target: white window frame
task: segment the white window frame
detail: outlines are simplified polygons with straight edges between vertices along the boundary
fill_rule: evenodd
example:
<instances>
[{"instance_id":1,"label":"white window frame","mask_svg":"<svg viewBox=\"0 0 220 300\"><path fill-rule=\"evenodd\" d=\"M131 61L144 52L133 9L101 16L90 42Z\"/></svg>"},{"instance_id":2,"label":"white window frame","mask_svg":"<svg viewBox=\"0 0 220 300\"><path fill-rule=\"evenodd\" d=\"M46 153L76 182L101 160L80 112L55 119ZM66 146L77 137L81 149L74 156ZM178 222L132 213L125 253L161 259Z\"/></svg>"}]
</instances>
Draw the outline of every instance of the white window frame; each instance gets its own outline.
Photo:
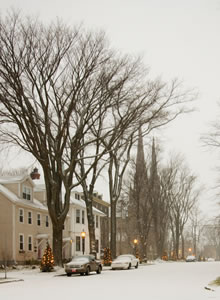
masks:
<instances>
[{"instance_id":1,"label":"white window frame","mask_svg":"<svg viewBox=\"0 0 220 300\"><path fill-rule=\"evenodd\" d=\"M81 221L82 219L82 224L85 224L85 212L86 211L82 210L82 217Z\"/></svg>"},{"instance_id":2,"label":"white window frame","mask_svg":"<svg viewBox=\"0 0 220 300\"><path fill-rule=\"evenodd\" d=\"M19 221L20 223L24 223L24 209L23 208L19 208ZM21 222L21 218L22 216L22 220ZM22 215L21 213L22 211Z\"/></svg>"},{"instance_id":3,"label":"white window frame","mask_svg":"<svg viewBox=\"0 0 220 300\"><path fill-rule=\"evenodd\" d=\"M80 209L76 209L76 224L80 224Z\"/></svg>"},{"instance_id":4,"label":"white window frame","mask_svg":"<svg viewBox=\"0 0 220 300\"><path fill-rule=\"evenodd\" d=\"M81 237L80 236L76 236L76 250L77 252L81 251Z\"/></svg>"},{"instance_id":5,"label":"white window frame","mask_svg":"<svg viewBox=\"0 0 220 300\"><path fill-rule=\"evenodd\" d=\"M32 235L29 235L28 238L27 243L28 247L28 251L33 252L33 239ZM31 249L29 248L31 245Z\"/></svg>"},{"instance_id":6,"label":"white window frame","mask_svg":"<svg viewBox=\"0 0 220 300\"><path fill-rule=\"evenodd\" d=\"M28 225L32 225L32 212L30 211L28 211Z\"/></svg>"},{"instance_id":7,"label":"white window frame","mask_svg":"<svg viewBox=\"0 0 220 300\"><path fill-rule=\"evenodd\" d=\"M32 199L32 192L30 187L23 185L22 192L22 198L29 201Z\"/></svg>"},{"instance_id":8,"label":"white window frame","mask_svg":"<svg viewBox=\"0 0 220 300\"><path fill-rule=\"evenodd\" d=\"M25 247L24 240L24 234L23 233L19 233L19 251L24 251ZM21 239L22 236L22 241ZM22 248L21 246L22 244Z\"/></svg>"},{"instance_id":9,"label":"white window frame","mask_svg":"<svg viewBox=\"0 0 220 300\"><path fill-rule=\"evenodd\" d=\"M37 226L41 226L41 214L39 213L37 213Z\"/></svg>"}]
</instances>

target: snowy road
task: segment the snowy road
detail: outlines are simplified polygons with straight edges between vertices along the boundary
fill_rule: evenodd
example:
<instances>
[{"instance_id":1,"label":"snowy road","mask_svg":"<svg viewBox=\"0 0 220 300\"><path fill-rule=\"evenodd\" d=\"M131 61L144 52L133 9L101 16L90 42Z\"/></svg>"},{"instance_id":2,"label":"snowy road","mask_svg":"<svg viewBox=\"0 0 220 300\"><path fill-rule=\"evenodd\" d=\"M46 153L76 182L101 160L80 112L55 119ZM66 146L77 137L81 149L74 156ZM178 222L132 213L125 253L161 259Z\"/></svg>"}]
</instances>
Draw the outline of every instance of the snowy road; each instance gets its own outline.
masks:
<instances>
[{"instance_id":1,"label":"snowy road","mask_svg":"<svg viewBox=\"0 0 220 300\"><path fill-rule=\"evenodd\" d=\"M211 287L214 291L205 289L211 281L220 276L220 262L205 262L187 263L183 262L175 263L169 262L167 263L160 263L152 265L141 266L137 269L115 271L109 270L105 270L99 275L93 274L86 276L75 275L71 277L62 276L62 272L56 273L41 273L37 270L14 272L9 273L7 277L22 278L24 281L15 282L0 284L0 300L49 300L78 299L82 300L86 299L99 300L119 299L174 300L192 300L215 299L220 299L220 287ZM4 277L1 272L0 277Z\"/></svg>"}]
</instances>

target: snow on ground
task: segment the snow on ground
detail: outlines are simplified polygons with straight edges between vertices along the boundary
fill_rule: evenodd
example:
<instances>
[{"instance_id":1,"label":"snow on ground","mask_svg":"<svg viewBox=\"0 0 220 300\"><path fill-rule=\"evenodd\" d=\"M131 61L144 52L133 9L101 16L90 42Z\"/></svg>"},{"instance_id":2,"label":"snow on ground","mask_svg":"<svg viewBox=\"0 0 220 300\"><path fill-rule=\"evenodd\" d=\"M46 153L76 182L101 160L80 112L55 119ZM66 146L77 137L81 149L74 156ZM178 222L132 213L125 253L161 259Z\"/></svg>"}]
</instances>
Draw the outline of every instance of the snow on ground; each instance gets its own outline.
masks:
<instances>
[{"instance_id":1,"label":"snow on ground","mask_svg":"<svg viewBox=\"0 0 220 300\"><path fill-rule=\"evenodd\" d=\"M94 273L88 276L73 275L72 277L66 277L62 269L57 269L56 272L48 273L39 272L39 269L31 270L12 271L8 273L8 278L24 279L22 281L0 284L0 300L33 300L88 299L97 300L124 299L171 300L191 300L220 299L220 287L209 286L210 282L220 276L220 262L198 262L194 263L178 262L173 262L161 263L157 263L146 265L142 265L137 269L113 271L106 267L100 275ZM4 273L0 273L0 278L4 278ZM205 286L214 290L214 291L205 289Z\"/></svg>"}]
</instances>

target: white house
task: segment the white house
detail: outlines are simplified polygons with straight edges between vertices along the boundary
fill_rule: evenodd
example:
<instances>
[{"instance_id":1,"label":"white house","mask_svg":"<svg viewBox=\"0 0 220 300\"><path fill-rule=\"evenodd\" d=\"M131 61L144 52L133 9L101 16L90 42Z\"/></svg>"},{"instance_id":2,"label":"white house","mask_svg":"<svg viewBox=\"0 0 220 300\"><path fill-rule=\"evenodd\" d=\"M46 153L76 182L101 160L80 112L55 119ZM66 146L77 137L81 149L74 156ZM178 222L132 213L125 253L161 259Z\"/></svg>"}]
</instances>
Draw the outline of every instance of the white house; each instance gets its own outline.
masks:
<instances>
[{"instance_id":1,"label":"white house","mask_svg":"<svg viewBox=\"0 0 220 300\"><path fill-rule=\"evenodd\" d=\"M70 201L70 207L68 215L68 228L64 228L66 233L65 237L63 237L63 257L67 259L72 257L76 255L89 254L90 250L89 245L89 237L87 215L85 202L82 198L81 193L76 191L72 191ZM100 258L100 243L101 237L100 218L105 216L105 214L96 208L93 208L94 219L95 223L96 248L97 254L97 258ZM46 205L46 192L44 184L40 184L35 186L35 195L42 203Z\"/></svg>"}]
</instances>

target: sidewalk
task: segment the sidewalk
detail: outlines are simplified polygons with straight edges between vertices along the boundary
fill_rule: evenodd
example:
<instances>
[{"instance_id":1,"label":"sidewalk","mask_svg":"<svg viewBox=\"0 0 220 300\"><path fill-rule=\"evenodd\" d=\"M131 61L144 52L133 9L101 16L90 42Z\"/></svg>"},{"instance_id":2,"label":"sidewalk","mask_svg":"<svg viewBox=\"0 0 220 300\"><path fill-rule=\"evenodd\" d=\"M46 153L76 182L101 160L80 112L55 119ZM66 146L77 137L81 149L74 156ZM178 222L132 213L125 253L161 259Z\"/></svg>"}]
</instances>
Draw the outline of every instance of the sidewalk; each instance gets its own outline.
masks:
<instances>
[{"instance_id":1,"label":"sidewalk","mask_svg":"<svg viewBox=\"0 0 220 300\"><path fill-rule=\"evenodd\" d=\"M14 282L25 281L25 279L29 278L29 277L41 275L46 277L65 276L66 276L66 272L65 274L64 268L59 267L55 267L53 272L41 272L39 267L33 268L35 269L24 267L25 268L11 270L11 269L7 271L7 277L5 280L5 272L1 270L0 273L0 284ZM103 271L107 271L111 270L111 266L103 266L102 272ZM149 265L152 263L143 263L138 266L140 267Z\"/></svg>"}]
</instances>

